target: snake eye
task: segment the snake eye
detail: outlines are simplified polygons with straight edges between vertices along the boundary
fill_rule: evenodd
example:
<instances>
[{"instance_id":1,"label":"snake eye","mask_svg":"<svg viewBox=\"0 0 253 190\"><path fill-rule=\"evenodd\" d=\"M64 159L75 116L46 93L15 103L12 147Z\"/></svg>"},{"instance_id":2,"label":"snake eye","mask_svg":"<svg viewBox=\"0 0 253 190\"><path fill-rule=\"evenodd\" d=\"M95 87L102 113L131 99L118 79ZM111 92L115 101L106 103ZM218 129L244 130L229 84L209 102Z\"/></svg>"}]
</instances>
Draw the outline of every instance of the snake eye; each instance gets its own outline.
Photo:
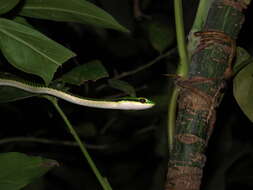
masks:
<instances>
[{"instance_id":1,"label":"snake eye","mask_svg":"<svg viewBox=\"0 0 253 190\"><path fill-rule=\"evenodd\" d=\"M141 98L139 99L140 103L146 103L148 101L144 98Z\"/></svg>"}]
</instances>

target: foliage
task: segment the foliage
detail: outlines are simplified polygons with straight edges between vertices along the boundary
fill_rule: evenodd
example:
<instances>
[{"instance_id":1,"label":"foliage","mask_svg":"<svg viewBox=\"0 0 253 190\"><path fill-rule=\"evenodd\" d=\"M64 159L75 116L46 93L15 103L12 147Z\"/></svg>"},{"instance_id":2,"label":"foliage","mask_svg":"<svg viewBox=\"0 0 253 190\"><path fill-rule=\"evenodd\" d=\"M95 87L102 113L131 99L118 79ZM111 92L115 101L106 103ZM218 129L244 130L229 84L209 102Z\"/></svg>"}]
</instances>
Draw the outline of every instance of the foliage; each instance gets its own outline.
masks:
<instances>
[{"instance_id":1,"label":"foliage","mask_svg":"<svg viewBox=\"0 0 253 190\"><path fill-rule=\"evenodd\" d=\"M12 152L8 153L1 153L0 156L0 166L2 173L1 171L0 178L0 188L3 189L17 190L22 188L26 185L30 183L35 179L41 176L54 166L58 166L57 162L53 160L46 159L39 157L28 156L24 154Z\"/></svg>"},{"instance_id":2,"label":"foliage","mask_svg":"<svg viewBox=\"0 0 253 190\"><path fill-rule=\"evenodd\" d=\"M25 72L37 75L43 78L46 84L49 84L53 77L53 75L58 67L64 62L75 55L75 54L62 46L60 44L56 43L40 33L35 30L21 24L16 23L10 20L4 19L2 18L0 21L1 45L0 43L2 53L11 64L21 70Z\"/></svg>"},{"instance_id":3,"label":"foliage","mask_svg":"<svg viewBox=\"0 0 253 190\"><path fill-rule=\"evenodd\" d=\"M1 76L32 82L41 83L66 91L73 91L77 94L83 94L90 97L105 98L124 96L135 96L140 93L148 96L146 77L142 77L136 81L132 75L145 69L168 56L168 48L172 46L174 35L171 26L157 18L155 22L147 20L138 24L146 34L142 37L136 37L128 34L128 29L116 21L109 13L90 2L82 0L46 1L25 0L27 1L5 1L1 3L0 12L0 47L2 54L0 66ZM7 133L3 132L3 139L0 144L8 152L9 143L17 140L22 142L20 148L10 149L16 151L37 153L43 156L49 151L43 151L39 144L47 143L57 146L57 141L61 146L78 145L71 141L53 140L59 138L65 138L58 131L63 129L56 127L59 125L56 112L51 110L50 105L46 104L41 110L44 100L36 98L28 99L35 95L19 89L8 87L0 87L1 114L16 117L11 111L13 107L17 114L25 114L24 121L29 119L32 123L36 123L36 128L30 128L30 124L18 123L22 131L17 130L9 136L7 126L16 129L15 120L9 120L8 124L4 124ZM136 126L143 123L146 116L153 113L149 111L139 113L135 112L118 113L108 110L100 113L95 110L87 109L67 104L64 110L72 121L72 116L85 112L88 119L78 118L74 123L78 131L86 137L99 140L101 145L87 145L88 148L108 152L112 149L107 147L116 146L112 150L118 152L118 148L122 145L126 147L125 152L132 149L130 144L137 140L134 144L149 140L154 128L147 123L135 129L133 124L126 132L132 135L133 142L120 138L116 138L116 143L111 144L114 138L110 131L124 130L128 123L134 121ZM8 175L1 177L0 187L6 189L20 189L33 181L38 183L38 178L52 168L56 164L49 164L45 169L40 167L49 163L46 159L18 153L3 153L0 165L0 169L8 171ZM74 135L90 165L104 189L111 189L109 180L100 174L78 136ZM71 134L75 133L65 114L58 105L57 101L47 96L37 96L37 97L49 99L59 112L69 127ZM136 61L137 54L146 54L146 50L150 52L150 56ZM131 49L133 64L123 58L129 56L128 49ZM88 187L96 187L98 183L92 174L93 182ZM32 138L21 137L27 129ZM160 30L156 32L156 27L150 27L155 23L159 23ZM58 150L57 155L64 155L70 151L64 153ZM119 78L129 77L130 81L125 81ZM88 126L92 126L94 132L90 133ZM116 59L124 63L116 64ZM124 51L120 50L120 46L127 49ZM26 169L27 165L36 167ZM159 53L161 58L154 58ZM6 181L12 182L7 187ZM25 188L32 188L36 183ZM149 136L142 139L143 134ZM140 116L144 119L135 120ZM122 55L116 55L116 50ZM64 162L64 156L59 159ZM29 101L33 102L29 108ZM156 121L153 117L149 121ZM26 144L30 139L32 143ZM53 159L60 160L51 155ZM146 1L146 6L151 3ZM171 38L166 38L167 33ZM155 98L160 100L160 95ZM130 18L134 22L132 14ZM34 146L29 150L28 146ZM14 168L6 168L12 165ZM114 48L110 45L114 43ZM137 88L130 84L135 84ZM148 62L147 67L144 63ZM46 112L42 113L43 108ZM34 165L32 162L39 163ZM125 68L127 72L123 73ZM56 163L56 161L49 162Z\"/></svg>"},{"instance_id":4,"label":"foliage","mask_svg":"<svg viewBox=\"0 0 253 190\"><path fill-rule=\"evenodd\" d=\"M234 95L239 105L247 117L253 122L253 104L252 100L253 88L253 63L251 58L251 63L239 71L239 72L234 79Z\"/></svg>"},{"instance_id":5,"label":"foliage","mask_svg":"<svg viewBox=\"0 0 253 190\"><path fill-rule=\"evenodd\" d=\"M65 74L61 77L61 80L69 84L78 85L80 86L81 85L87 81L91 80L94 81L98 80L98 79L107 77L109 76L106 70L102 64L101 61L95 60L96 61L92 61L83 65L78 66L73 68L72 70Z\"/></svg>"},{"instance_id":6,"label":"foliage","mask_svg":"<svg viewBox=\"0 0 253 190\"><path fill-rule=\"evenodd\" d=\"M171 80L162 75L175 73L178 60L173 50L176 44L171 1L142 0L142 10L152 18L136 21L132 14L131 2L127 0L85 0L28 0L24 1L12 0L3 0L0 6L0 47L2 55L0 59L0 71L32 82L41 83L87 97L112 98L123 96L141 96L150 98L156 102L156 106L153 110L137 111L117 111L92 109L74 105L62 101L58 102L80 135L101 173L109 182L113 189L163 189L168 156L166 130L167 111L169 96L172 90ZM14 187L1 187L4 178L0 177L0 189L68 189L72 190L101 188L97 180L82 157L80 151L64 129L65 124L51 104L42 96L36 97L32 94L9 87L0 87L1 140L0 171L10 171L4 180L15 180ZM249 14L244 33L239 38L239 42L244 49L239 50L235 66L234 95L242 110L237 105L232 96L231 86L228 86L228 94L224 98L224 102L218 112L217 128L209 148L209 157L203 184L204 189L233 189L239 186L245 189L253 186L250 173L252 152L252 124L243 113L252 120L252 76L252 44L250 34L252 27ZM192 24L194 12L198 4L192 5L193 1L186 1L184 11L186 28ZM199 15L199 23L195 23L196 28L200 27L202 17ZM20 171L26 171L24 175L16 175ZM59 167L53 168L57 162L61 163ZM242 179L236 178L243 173ZM26 154L10 152L22 152Z\"/></svg>"}]
</instances>

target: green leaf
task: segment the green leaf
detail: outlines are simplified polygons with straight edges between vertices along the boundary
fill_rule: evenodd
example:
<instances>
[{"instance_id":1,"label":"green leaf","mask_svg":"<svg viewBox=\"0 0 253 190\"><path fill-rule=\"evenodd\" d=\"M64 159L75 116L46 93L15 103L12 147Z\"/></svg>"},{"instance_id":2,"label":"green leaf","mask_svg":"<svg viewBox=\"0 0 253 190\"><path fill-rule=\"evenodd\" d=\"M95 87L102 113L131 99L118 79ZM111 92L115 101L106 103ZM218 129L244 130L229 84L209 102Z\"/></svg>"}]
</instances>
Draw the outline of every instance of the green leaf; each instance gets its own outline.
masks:
<instances>
[{"instance_id":1,"label":"green leaf","mask_svg":"<svg viewBox=\"0 0 253 190\"><path fill-rule=\"evenodd\" d=\"M60 65L75 55L74 53L61 45L51 40L44 35L37 31L22 24L19 24L10 20L0 18L0 47L2 52L8 61L15 67L25 72L37 75L43 78L46 84L48 85L52 79L55 72Z\"/></svg>"},{"instance_id":2,"label":"green leaf","mask_svg":"<svg viewBox=\"0 0 253 190\"><path fill-rule=\"evenodd\" d=\"M10 87L5 87L1 86L0 89L0 103L3 103L15 101L31 97L36 96L33 94L16 88Z\"/></svg>"},{"instance_id":3,"label":"green leaf","mask_svg":"<svg viewBox=\"0 0 253 190\"><path fill-rule=\"evenodd\" d=\"M13 21L18 22L16 23L22 24L30 28L36 29L31 25L31 24L27 22L27 21L24 17L18 16L14 18Z\"/></svg>"},{"instance_id":4,"label":"green leaf","mask_svg":"<svg viewBox=\"0 0 253 190\"><path fill-rule=\"evenodd\" d=\"M19 15L35 18L52 20L56 21L73 22L88 24L105 28L115 29L124 32L128 32L128 30L122 26L109 14L100 8L89 2L84 0L30 0L26 0L24 5Z\"/></svg>"},{"instance_id":5,"label":"green leaf","mask_svg":"<svg viewBox=\"0 0 253 190\"><path fill-rule=\"evenodd\" d=\"M0 103L3 103L15 101L31 97L36 96L35 94L27 92L23 90L17 88L6 86L0 86ZM0 72L0 78L10 79L16 81L22 81L22 79L12 74L5 72Z\"/></svg>"},{"instance_id":6,"label":"green leaf","mask_svg":"<svg viewBox=\"0 0 253 190\"><path fill-rule=\"evenodd\" d=\"M111 86L111 87L122 91L128 94L133 97L136 97L136 93L134 87L132 86L128 83L124 81L120 80L113 79L109 79L108 82L109 86Z\"/></svg>"},{"instance_id":7,"label":"green leaf","mask_svg":"<svg viewBox=\"0 0 253 190\"><path fill-rule=\"evenodd\" d=\"M61 80L66 82L70 84L76 85L80 85L89 80L95 81L99 79L104 78L109 76L106 70L102 64L99 60L95 60L85 64L81 65L76 67L69 72L62 76Z\"/></svg>"},{"instance_id":8,"label":"green leaf","mask_svg":"<svg viewBox=\"0 0 253 190\"><path fill-rule=\"evenodd\" d=\"M0 7L0 15L4 14L8 12L14 8L20 1L21 0L1 0Z\"/></svg>"},{"instance_id":9,"label":"green leaf","mask_svg":"<svg viewBox=\"0 0 253 190\"><path fill-rule=\"evenodd\" d=\"M24 154L15 152L10 152L12 153L4 153L0 154L0 189L3 190L19 190L37 178L40 177L46 173L47 171L56 166L58 166L58 163L56 161L43 158L39 157L28 156Z\"/></svg>"},{"instance_id":10,"label":"green leaf","mask_svg":"<svg viewBox=\"0 0 253 190\"><path fill-rule=\"evenodd\" d=\"M236 51L237 53L234 65L233 66L233 72L236 73L237 73L243 68L250 63L253 62L253 60L250 54L244 49L240 47L237 47Z\"/></svg>"},{"instance_id":11,"label":"green leaf","mask_svg":"<svg viewBox=\"0 0 253 190\"><path fill-rule=\"evenodd\" d=\"M174 31L167 23L163 23L156 21L154 21L150 23L148 31L149 33L149 38L151 43L154 48L155 49L161 53L167 48L172 45L175 39L175 36Z\"/></svg>"},{"instance_id":12,"label":"green leaf","mask_svg":"<svg viewBox=\"0 0 253 190\"><path fill-rule=\"evenodd\" d=\"M253 94L253 62L249 64L239 72L236 76L233 81L234 86L233 90L234 96L237 102L244 113L253 123L253 98L252 100Z\"/></svg>"}]
</instances>

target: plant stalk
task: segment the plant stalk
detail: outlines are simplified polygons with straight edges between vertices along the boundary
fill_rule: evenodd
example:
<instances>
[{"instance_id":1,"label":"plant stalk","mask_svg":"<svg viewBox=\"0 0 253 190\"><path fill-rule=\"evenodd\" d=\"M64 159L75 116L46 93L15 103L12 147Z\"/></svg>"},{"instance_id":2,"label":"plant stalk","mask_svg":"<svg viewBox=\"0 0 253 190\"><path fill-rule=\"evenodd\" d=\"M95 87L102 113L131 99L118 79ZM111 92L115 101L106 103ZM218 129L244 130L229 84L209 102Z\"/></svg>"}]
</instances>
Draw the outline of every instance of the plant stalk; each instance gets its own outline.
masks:
<instances>
[{"instance_id":1,"label":"plant stalk","mask_svg":"<svg viewBox=\"0 0 253 190\"><path fill-rule=\"evenodd\" d=\"M110 186L108 181L102 176L96 166L88 152L84 144L80 139L77 133L73 127L65 114L58 104L57 99L53 97L45 97L50 100L50 101L54 106L57 111L60 115L67 126L70 132L77 143L87 161L95 175L101 185L104 190L112 190L111 186Z\"/></svg>"},{"instance_id":2,"label":"plant stalk","mask_svg":"<svg viewBox=\"0 0 253 190\"><path fill-rule=\"evenodd\" d=\"M187 77L188 71L188 56L186 42L184 27L182 4L182 0L174 0L174 13L175 17L176 33L177 43L179 58L179 62L176 74L180 77ZM169 150L172 150L175 126L176 119L177 101L179 93L179 89L176 85L172 91L169 103L168 110L168 140Z\"/></svg>"}]
</instances>

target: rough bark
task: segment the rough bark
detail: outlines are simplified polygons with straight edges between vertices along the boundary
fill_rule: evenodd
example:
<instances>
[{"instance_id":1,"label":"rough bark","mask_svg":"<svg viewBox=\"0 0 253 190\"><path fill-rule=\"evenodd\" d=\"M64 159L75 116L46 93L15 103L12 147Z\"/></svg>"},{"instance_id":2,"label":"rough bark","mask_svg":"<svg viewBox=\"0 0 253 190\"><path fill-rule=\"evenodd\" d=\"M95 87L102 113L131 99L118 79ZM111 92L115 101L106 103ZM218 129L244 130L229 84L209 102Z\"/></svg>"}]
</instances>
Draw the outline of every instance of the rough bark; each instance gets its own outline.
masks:
<instances>
[{"instance_id":1,"label":"rough bark","mask_svg":"<svg viewBox=\"0 0 253 190\"><path fill-rule=\"evenodd\" d=\"M189 36L196 39L189 42L197 42L191 58L188 78L176 80L176 85L180 86L180 95L178 101L178 112L174 140L173 148L170 152L170 156L165 190L199 190L204 166L207 158L204 154L216 120L216 108L220 105L221 96L226 85L226 81L231 77L232 73L231 66L235 52L235 41L244 21L244 17L243 12L247 7L250 2L249 0L214 0L208 11L208 15L201 31L193 33Z\"/></svg>"}]
</instances>

